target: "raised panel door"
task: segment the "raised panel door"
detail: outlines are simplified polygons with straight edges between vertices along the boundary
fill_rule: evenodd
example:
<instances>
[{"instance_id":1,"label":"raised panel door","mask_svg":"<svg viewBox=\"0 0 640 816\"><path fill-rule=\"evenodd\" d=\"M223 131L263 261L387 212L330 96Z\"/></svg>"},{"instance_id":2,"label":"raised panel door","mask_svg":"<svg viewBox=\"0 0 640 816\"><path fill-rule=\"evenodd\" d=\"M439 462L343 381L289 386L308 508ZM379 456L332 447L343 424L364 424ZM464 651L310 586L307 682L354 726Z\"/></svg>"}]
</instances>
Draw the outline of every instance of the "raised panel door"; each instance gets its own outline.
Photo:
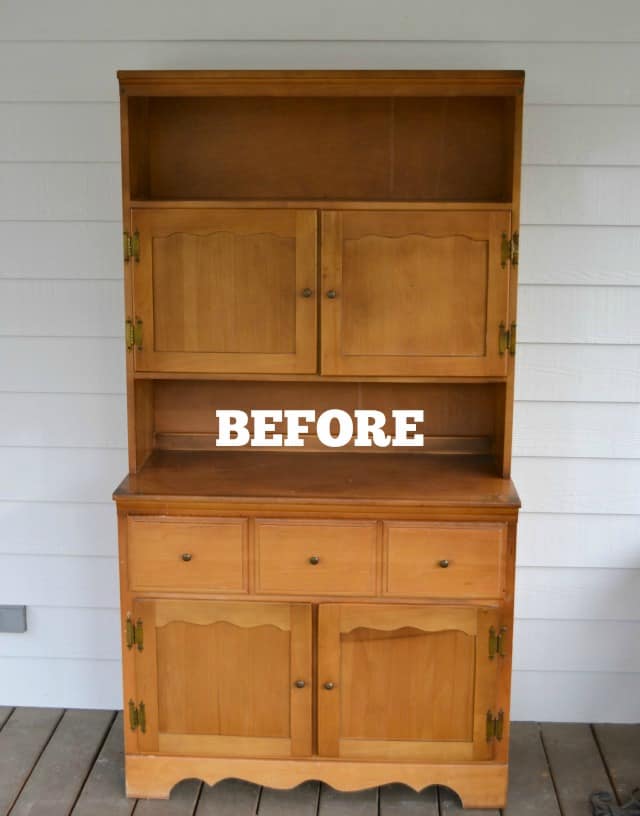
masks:
<instances>
[{"instance_id":1,"label":"raised panel door","mask_svg":"<svg viewBox=\"0 0 640 816\"><path fill-rule=\"evenodd\" d=\"M144 638L141 649L134 647L136 697L132 702L145 705L145 729L138 728L138 747L141 752L201 756L308 756L311 752L313 679L312 674L312 625L311 606L307 604L166 600L139 600L134 605L135 618L143 623Z\"/></svg>"},{"instance_id":2,"label":"raised panel door","mask_svg":"<svg viewBox=\"0 0 640 816\"><path fill-rule=\"evenodd\" d=\"M507 368L506 353L499 350L500 324L508 321L508 261L502 258L502 237L510 234L510 215L503 211L330 211L322 213L322 372L326 374L394 376L505 376Z\"/></svg>"},{"instance_id":3,"label":"raised panel door","mask_svg":"<svg viewBox=\"0 0 640 816\"><path fill-rule=\"evenodd\" d=\"M310 211L246 209L199 209L135 210L132 215L132 230L139 234L139 261L131 260L134 300L134 320L142 322L141 340L134 349L136 369L142 371L201 373L315 373L316 366L316 212Z\"/></svg>"},{"instance_id":4,"label":"raised panel door","mask_svg":"<svg viewBox=\"0 0 640 816\"><path fill-rule=\"evenodd\" d=\"M498 624L498 610L467 607L354 604L322 604L319 609L318 640L318 742L320 755L346 758L418 761L459 761L492 759L494 742L487 740L487 712L496 706L498 661L489 650L490 629Z\"/></svg>"}]
</instances>

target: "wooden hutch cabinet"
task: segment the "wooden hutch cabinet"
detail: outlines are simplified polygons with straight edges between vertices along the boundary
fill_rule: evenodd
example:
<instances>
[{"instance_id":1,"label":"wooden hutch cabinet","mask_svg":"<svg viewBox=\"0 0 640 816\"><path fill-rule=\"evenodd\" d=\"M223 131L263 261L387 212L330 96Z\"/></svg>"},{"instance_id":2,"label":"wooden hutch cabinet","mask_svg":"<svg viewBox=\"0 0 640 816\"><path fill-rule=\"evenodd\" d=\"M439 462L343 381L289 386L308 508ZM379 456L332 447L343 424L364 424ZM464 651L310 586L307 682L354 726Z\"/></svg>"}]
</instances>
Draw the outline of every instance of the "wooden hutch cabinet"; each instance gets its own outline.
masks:
<instances>
[{"instance_id":1,"label":"wooden hutch cabinet","mask_svg":"<svg viewBox=\"0 0 640 816\"><path fill-rule=\"evenodd\" d=\"M125 72L119 74L121 99L128 415L130 472L115 493L119 522L127 787L130 796L167 798L177 781L195 776L210 784L230 776L280 788L316 778L345 791L398 781L417 790L437 783L454 789L467 807L501 807L506 801L516 525L520 502L510 477L513 396L523 74L519 72ZM218 446L217 409L380 411L391 425L393 411L424 409L421 447L323 447L312 425L303 447L266 448Z\"/></svg>"}]
</instances>

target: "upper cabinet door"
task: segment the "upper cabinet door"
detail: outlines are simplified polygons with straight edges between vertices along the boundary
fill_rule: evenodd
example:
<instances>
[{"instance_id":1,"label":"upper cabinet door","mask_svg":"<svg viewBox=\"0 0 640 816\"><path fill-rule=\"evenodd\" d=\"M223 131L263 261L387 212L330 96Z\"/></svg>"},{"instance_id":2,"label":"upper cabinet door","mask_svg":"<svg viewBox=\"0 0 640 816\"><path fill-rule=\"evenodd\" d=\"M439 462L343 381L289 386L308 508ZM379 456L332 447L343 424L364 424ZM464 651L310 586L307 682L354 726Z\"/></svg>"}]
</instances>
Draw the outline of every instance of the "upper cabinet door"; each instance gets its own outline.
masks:
<instances>
[{"instance_id":1,"label":"upper cabinet door","mask_svg":"<svg viewBox=\"0 0 640 816\"><path fill-rule=\"evenodd\" d=\"M139 262L131 260L135 319L143 324L136 337L135 366L138 371L201 373L312 373L316 371L316 215L315 211L198 209L142 210L133 210L132 230L139 233Z\"/></svg>"},{"instance_id":2,"label":"upper cabinet door","mask_svg":"<svg viewBox=\"0 0 640 816\"><path fill-rule=\"evenodd\" d=\"M503 211L355 211L322 213L322 374L348 375L411 376L505 376L508 355L499 351L500 324L508 321L509 262L502 259L502 239L510 235L510 213Z\"/></svg>"}]
</instances>

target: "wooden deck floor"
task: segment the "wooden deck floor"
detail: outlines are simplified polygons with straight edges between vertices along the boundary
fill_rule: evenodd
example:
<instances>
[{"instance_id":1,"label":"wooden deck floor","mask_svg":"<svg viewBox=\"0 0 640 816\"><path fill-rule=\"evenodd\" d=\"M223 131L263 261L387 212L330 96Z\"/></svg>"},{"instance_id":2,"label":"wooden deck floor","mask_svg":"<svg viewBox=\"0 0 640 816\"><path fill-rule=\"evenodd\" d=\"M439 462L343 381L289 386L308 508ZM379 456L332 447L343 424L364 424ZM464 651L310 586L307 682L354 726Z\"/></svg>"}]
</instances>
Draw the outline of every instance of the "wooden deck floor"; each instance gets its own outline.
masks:
<instances>
[{"instance_id":1,"label":"wooden deck floor","mask_svg":"<svg viewBox=\"0 0 640 816\"><path fill-rule=\"evenodd\" d=\"M117 712L0 707L0 813L15 816L131 816L279 816L451 816L462 811L455 796L446 790L431 788L418 795L399 784L345 795L312 781L290 791L277 791L230 779L211 788L191 779L176 787L169 802L125 799L122 762L122 715ZM611 791L621 804L629 800L632 790L640 785L640 726L517 723L513 726L510 794L505 816L589 816L588 795L595 790ZM498 816L498 811L463 811L469 815Z\"/></svg>"}]
</instances>

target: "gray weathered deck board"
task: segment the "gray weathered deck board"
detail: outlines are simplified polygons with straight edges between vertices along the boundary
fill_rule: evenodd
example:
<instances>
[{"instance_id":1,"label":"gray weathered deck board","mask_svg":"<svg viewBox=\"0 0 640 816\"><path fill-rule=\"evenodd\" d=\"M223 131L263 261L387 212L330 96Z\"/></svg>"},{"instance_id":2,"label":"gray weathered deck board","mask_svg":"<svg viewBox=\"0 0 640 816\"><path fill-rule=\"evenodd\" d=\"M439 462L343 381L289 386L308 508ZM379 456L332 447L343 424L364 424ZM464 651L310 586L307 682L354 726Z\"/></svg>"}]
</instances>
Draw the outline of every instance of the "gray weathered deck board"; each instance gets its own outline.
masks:
<instances>
[{"instance_id":1,"label":"gray weathered deck board","mask_svg":"<svg viewBox=\"0 0 640 816\"><path fill-rule=\"evenodd\" d=\"M172 789L170 800L139 800L134 812L136 816L193 816L197 803L202 783L197 780L189 779L179 783Z\"/></svg>"},{"instance_id":2,"label":"gray weathered deck board","mask_svg":"<svg viewBox=\"0 0 640 816\"><path fill-rule=\"evenodd\" d=\"M8 720L13 711L13 707L4 706L0 706L0 731L7 720Z\"/></svg>"},{"instance_id":3,"label":"gray weathered deck board","mask_svg":"<svg viewBox=\"0 0 640 816\"><path fill-rule=\"evenodd\" d=\"M255 816L257 809L260 793L260 787L254 784L234 779L227 779L213 786L204 786L196 811L196 816Z\"/></svg>"},{"instance_id":4,"label":"gray weathered deck board","mask_svg":"<svg viewBox=\"0 0 640 816\"><path fill-rule=\"evenodd\" d=\"M67 816L76 800L114 717L114 711L68 710L64 714L11 811L11 816Z\"/></svg>"},{"instance_id":5,"label":"gray weathered deck board","mask_svg":"<svg viewBox=\"0 0 640 816\"><path fill-rule=\"evenodd\" d=\"M594 731L606 764L618 798L621 804L626 804L629 800L634 789L640 788L640 725L594 725Z\"/></svg>"},{"instance_id":6,"label":"gray weathered deck board","mask_svg":"<svg viewBox=\"0 0 640 816\"><path fill-rule=\"evenodd\" d=\"M437 788L432 787L417 793L405 785L395 784L381 787L379 793L379 816L439 816Z\"/></svg>"},{"instance_id":7,"label":"gray weathered deck board","mask_svg":"<svg viewBox=\"0 0 640 816\"><path fill-rule=\"evenodd\" d=\"M124 783L124 757L122 712L119 712L100 751L73 811L73 816L131 816L136 801L126 798Z\"/></svg>"},{"instance_id":8,"label":"gray weathered deck board","mask_svg":"<svg viewBox=\"0 0 640 816\"><path fill-rule=\"evenodd\" d=\"M6 813L16 799L63 714L63 709L18 708L6 722L0 733L0 813Z\"/></svg>"},{"instance_id":9,"label":"gray weathered deck board","mask_svg":"<svg viewBox=\"0 0 640 816\"><path fill-rule=\"evenodd\" d=\"M353 792L340 792L327 785L321 784L318 809L318 816L343 816L347 814L351 816L378 816L378 789L374 788Z\"/></svg>"},{"instance_id":10,"label":"gray weathered deck board","mask_svg":"<svg viewBox=\"0 0 640 816\"><path fill-rule=\"evenodd\" d=\"M540 726L536 723L514 723L511 727L509 792L507 806L504 811L504 816L560 816L560 811L544 749L541 739Z\"/></svg>"},{"instance_id":11,"label":"gray weathered deck board","mask_svg":"<svg viewBox=\"0 0 640 816\"><path fill-rule=\"evenodd\" d=\"M122 715L113 712L17 708L0 708L0 816L74 816L475 816L498 816L497 810L462 810L456 795L444 788L430 788L419 794L400 784L344 794L317 782L308 782L292 790L271 790L238 780L226 780L210 788L197 780L186 780L175 787L169 800L127 800L124 793ZM634 788L640 785L640 725L596 725L516 723L512 725L509 800L502 816L590 816L589 795L595 790L611 790L612 779L619 801L626 804Z\"/></svg>"},{"instance_id":12,"label":"gray weathered deck board","mask_svg":"<svg viewBox=\"0 0 640 816\"><path fill-rule=\"evenodd\" d=\"M438 787L438 793L440 812L443 816L500 816L499 811L494 809L485 809L481 810L471 809L464 809L461 804L458 796L447 788Z\"/></svg>"},{"instance_id":13,"label":"gray weathered deck board","mask_svg":"<svg viewBox=\"0 0 640 816\"><path fill-rule=\"evenodd\" d=\"M258 816L316 816L317 812L320 785L316 782L307 782L295 788L288 790L278 790L263 788L258 810Z\"/></svg>"},{"instance_id":14,"label":"gray weathered deck board","mask_svg":"<svg viewBox=\"0 0 640 816\"><path fill-rule=\"evenodd\" d=\"M592 812L588 796L595 791L606 791L613 793L608 776L589 724L542 724L543 741L550 765L556 791L563 816L591 816Z\"/></svg>"}]
</instances>

